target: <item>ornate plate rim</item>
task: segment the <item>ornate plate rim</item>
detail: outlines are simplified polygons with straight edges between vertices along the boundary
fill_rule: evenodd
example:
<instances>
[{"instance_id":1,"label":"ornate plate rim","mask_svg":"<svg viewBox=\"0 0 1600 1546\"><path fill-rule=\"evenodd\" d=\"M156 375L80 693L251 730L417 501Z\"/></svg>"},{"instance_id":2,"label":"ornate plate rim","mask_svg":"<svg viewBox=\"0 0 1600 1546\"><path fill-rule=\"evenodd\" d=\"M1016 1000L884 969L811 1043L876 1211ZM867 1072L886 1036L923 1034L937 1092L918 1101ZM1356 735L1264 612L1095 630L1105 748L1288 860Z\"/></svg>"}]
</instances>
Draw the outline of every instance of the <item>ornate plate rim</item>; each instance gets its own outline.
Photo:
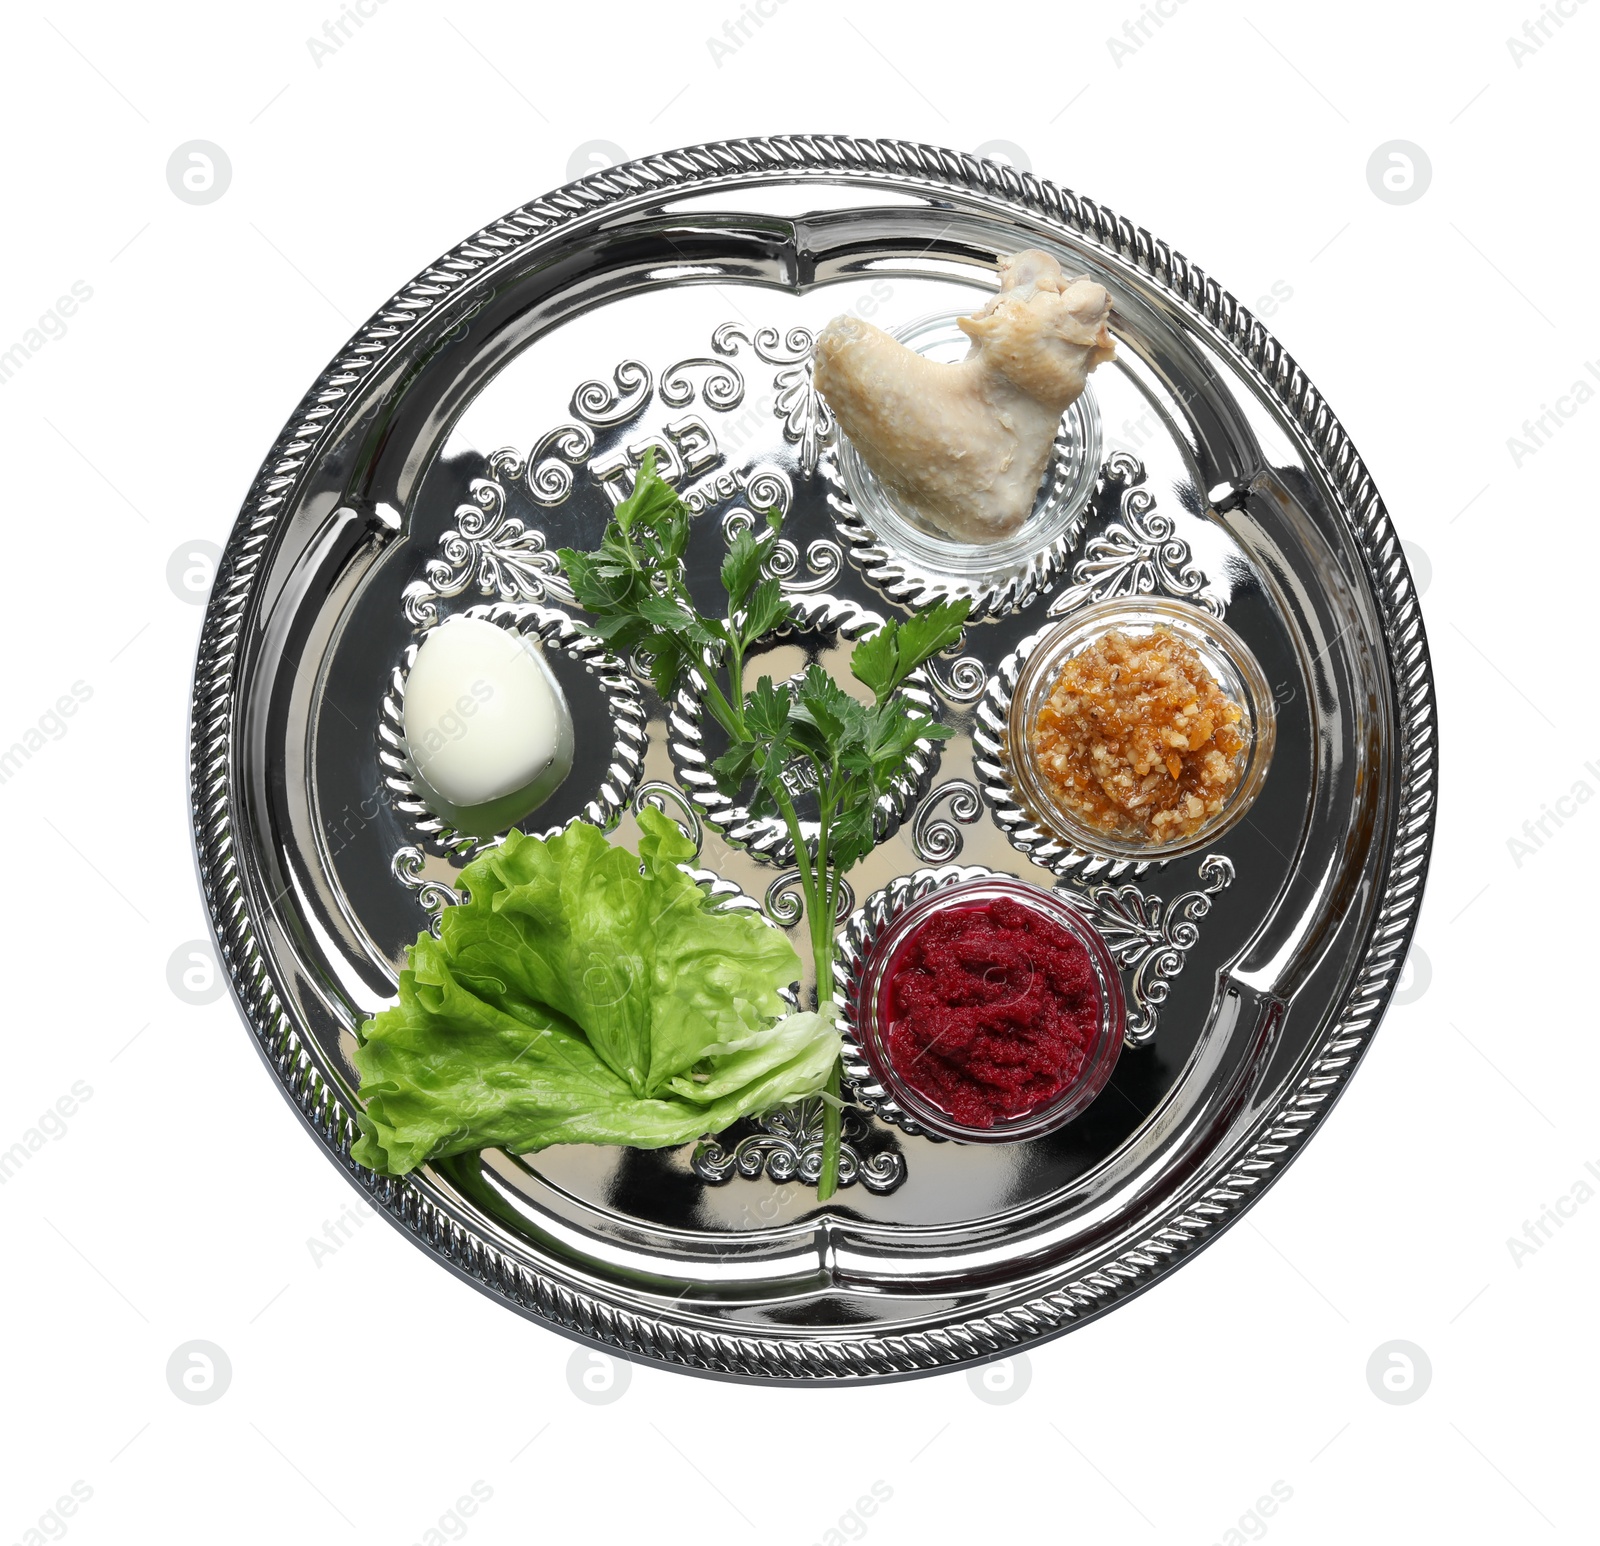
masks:
<instances>
[{"instance_id":1,"label":"ornate plate rim","mask_svg":"<svg viewBox=\"0 0 1600 1546\"><path fill-rule=\"evenodd\" d=\"M190 793L198 877L235 999L291 1103L341 1167L403 1231L462 1277L534 1319L616 1353L700 1373L765 1382L862 1382L922 1374L993 1357L1068 1331L1140 1292L1227 1227L1278 1174L1330 1109L1369 1042L1398 978L1416 921L1430 857L1436 806L1436 716L1429 655L1415 587L1384 504L1346 432L1313 384L1256 317L1180 253L1102 205L1032 175L969 153L909 142L836 136L779 136L704 143L608 168L542 196L465 240L406 285L356 333L303 398L264 460L225 547L202 626L191 699ZM1255 382L1297 430L1363 560L1383 632L1398 731L1396 808L1369 930L1320 1045L1308 1055L1301 1077L1210 1170L1205 1190L1169 1201L1118 1255L1095 1269L983 1313L882 1335L796 1332L743 1335L633 1309L520 1260L448 1209L424 1183L377 1177L350 1162L355 1123L322 1073L286 1006L253 913L260 901L237 851L233 808L234 740L246 616L265 581L273 536L356 387L397 355L483 273L616 206L751 184L806 179L873 182L938 196L956 192L995 212L1050 226L1134 269Z\"/></svg>"}]
</instances>

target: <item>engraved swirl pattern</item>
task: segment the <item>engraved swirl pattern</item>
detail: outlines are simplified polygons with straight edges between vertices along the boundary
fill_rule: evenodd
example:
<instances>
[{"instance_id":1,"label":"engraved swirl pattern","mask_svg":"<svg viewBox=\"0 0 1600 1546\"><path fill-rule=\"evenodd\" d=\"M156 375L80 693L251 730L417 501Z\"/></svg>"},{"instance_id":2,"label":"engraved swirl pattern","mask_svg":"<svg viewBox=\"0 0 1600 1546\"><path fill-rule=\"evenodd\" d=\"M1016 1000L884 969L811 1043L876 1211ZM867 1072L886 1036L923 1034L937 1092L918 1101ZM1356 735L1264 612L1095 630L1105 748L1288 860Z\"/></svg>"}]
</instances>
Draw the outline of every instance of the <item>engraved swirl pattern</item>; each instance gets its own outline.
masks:
<instances>
[{"instance_id":1,"label":"engraved swirl pattern","mask_svg":"<svg viewBox=\"0 0 1600 1546\"><path fill-rule=\"evenodd\" d=\"M772 1112L758 1121L757 1130L739 1139L730 1149L717 1139L704 1139L693 1149L689 1164L696 1175L711 1185L722 1185L738 1175L751 1180L764 1174L779 1185L796 1179L813 1187L821 1174L823 1147L823 1100L812 1096L793 1106ZM871 1132L861 1113L849 1108L842 1114L838 1182L842 1189L861 1183L867 1191L881 1195L894 1191L908 1174L904 1157L896 1148L864 1153L862 1145Z\"/></svg>"},{"instance_id":2,"label":"engraved swirl pattern","mask_svg":"<svg viewBox=\"0 0 1600 1546\"><path fill-rule=\"evenodd\" d=\"M190 793L200 879L222 959L250 1025L290 1099L372 1201L438 1255L504 1302L587 1341L684 1369L773 1380L852 1382L932 1370L1003 1353L1064 1331L1108 1310L1184 1260L1241 1211L1321 1121L1358 1061L1398 979L1412 937L1431 852L1436 805L1437 725L1429 652L1415 587L1384 503L1342 425L1290 355L1246 308L1182 255L1107 207L1003 164L935 146L838 136L784 136L702 144L605 169L522 207L473 236L409 283L360 330L313 385L284 428L256 476L219 564L200 640L191 705ZM626 1308L569 1279L558 1266L490 1242L423 1177L397 1181L354 1167L348 1156L356 1131L353 1116L288 1009L288 995L258 931L264 900L240 860L234 810L236 720L248 626L259 610L269 557L306 474L360 383L403 360L444 311L454 326L457 297L506 256L552 245L571 222L679 193L821 174L966 198L1097 248L1163 289L1173 310L1247 371L1290 420L1334 494L1381 613L1398 733L1396 808L1372 929L1321 1042L1296 1083L1236 1149L1148 1220L1140 1237L1110 1252L1093 1267L983 1314L953 1313L911 1332L735 1335L696 1322Z\"/></svg>"}]
</instances>

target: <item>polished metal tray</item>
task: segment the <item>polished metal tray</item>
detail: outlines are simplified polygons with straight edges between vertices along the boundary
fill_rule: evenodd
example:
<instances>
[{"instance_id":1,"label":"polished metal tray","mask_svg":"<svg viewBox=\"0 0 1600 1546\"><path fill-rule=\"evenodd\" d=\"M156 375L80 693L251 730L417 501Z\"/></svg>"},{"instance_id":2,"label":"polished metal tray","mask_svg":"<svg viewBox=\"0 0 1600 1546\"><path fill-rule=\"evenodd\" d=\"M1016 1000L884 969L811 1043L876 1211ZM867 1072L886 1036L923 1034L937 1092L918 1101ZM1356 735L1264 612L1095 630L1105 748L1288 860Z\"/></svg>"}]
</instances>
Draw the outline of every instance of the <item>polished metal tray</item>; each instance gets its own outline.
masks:
<instances>
[{"instance_id":1,"label":"polished metal tray","mask_svg":"<svg viewBox=\"0 0 1600 1546\"><path fill-rule=\"evenodd\" d=\"M1184 257L1102 206L1002 165L923 145L817 137L707 144L602 171L511 212L424 271L362 328L311 388L266 459L225 549L199 648L192 713L192 806L201 883L237 999L266 1060L310 1130L372 1202L450 1269L525 1315L618 1353L685 1369L767 1381L865 1381L985 1360L1069 1330L1155 1282L1241 1215L1327 1113L1373 1035L1404 959L1423 889L1435 809L1435 708L1417 596L1386 512L1348 438L1312 384L1256 319ZM477 844L431 815L408 780L398 729L406 666L426 628L464 609L541 637L581 729L576 768L533 825L588 815L628 841L642 801L667 809L698 837L705 886L793 927L800 904L782 835L708 786L703 716L692 692L662 704L638 672L577 636L553 548L590 546L649 448L696 511L690 582L711 586L726 537L773 502L789 511L777 567L805 614L764 668L841 663L854 633L948 588L934 566L885 537L809 378L809 344L823 321L848 309L889 327L976 307L994 286L997 255L1042 245L1113 292L1118 360L1099 369L1045 494L1059 500L1048 548L981 582L966 638L914 685L957 733L929 747L880 814L881 844L856 873L840 935L846 961L908 894L989 870L1062 887L1098 924L1124 977L1129 1032L1110 1087L1079 1117L1050 1136L1007 1146L934 1141L904 1117L859 1061L840 1192L816 1203L821 1107L813 1101L672 1152L583 1147L455 1158L396 1182L353 1166L353 1027L390 999L406 944L457 897L452 882ZM1095 858L1042 831L1012 799L1003 743L1006 681L1038 632L1077 607L1124 595L1177 598L1227 620L1260 662L1275 701L1276 751L1248 816L1203 850L1161 864Z\"/></svg>"}]
</instances>

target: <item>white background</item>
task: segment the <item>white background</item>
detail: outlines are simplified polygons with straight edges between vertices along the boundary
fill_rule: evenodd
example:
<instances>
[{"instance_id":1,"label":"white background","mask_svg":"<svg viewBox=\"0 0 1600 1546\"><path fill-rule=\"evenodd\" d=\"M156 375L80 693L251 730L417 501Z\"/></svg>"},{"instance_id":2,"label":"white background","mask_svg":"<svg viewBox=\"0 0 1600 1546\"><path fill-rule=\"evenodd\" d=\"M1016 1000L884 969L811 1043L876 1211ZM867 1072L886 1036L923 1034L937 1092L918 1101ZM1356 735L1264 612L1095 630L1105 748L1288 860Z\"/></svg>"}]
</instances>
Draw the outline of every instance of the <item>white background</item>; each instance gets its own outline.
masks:
<instances>
[{"instance_id":1,"label":"white background","mask_svg":"<svg viewBox=\"0 0 1600 1546\"><path fill-rule=\"evenodd\" d=\"M5 1254L0 1541L266 1541L762 1541L1028 1539L1159 1542L1593 1539L1594 1283L1600 1216L1580 1178L1597 1162L1591 895L1600 806L1576 803L1525 853L1508 842L1596 767L1593 448L1600 407L1583 403L1528 456L1507 445L1599 357L1592 202L1600 3L1513 55L1536 0L1450 6L1187 1L1114 60L1135 0L997 10L790 0L725 58L712 55L734 2L564 7L389 0L320 61L309 47L334 4L152 4L55 6L5 22L0 347L25 346L0 393L7 606L0 747L45 722L42 748L0 786L8 843L0 1142L29 1152L0 1188ZM964 1374L858 1391L748 1389L639 1368L613 1403L586 1403L568 1385L573 1345L491 1304L377 1220L312 1253L354 1198L267 1077L228 997L195 1007L168 988L173 952L206 934L187 837L185 706L201 610L167 582L171 556L223 541L255 469L299 395L363 317L456 240L580 170L573 153L599 139L635 155L710 138L802 129L1017 148L1037 172L1104 201L1186 252L1248 304L1279 291L1269 322L1350 428L1418 562L1443 712L1441 836L1409 986L1327 1126L1242 1224L1151 1293L1033 1355L1009 1402L984 1402ZM233 168L223 197L193 206L168 189L168 156L194 138L222 146ZM224 1349L232 1374L220 1400L189 1405L168 1388L168 1356L198 1338ZM1396 1338L1426 1351L1432 1382L1411 1404L1387 1404L1368 1387L1368 1357ZM1424 196L1396 206L1368 185L1373 150L1398 138L1424 148L1432 169ZM92 291L57 338L27 332L78 281ZM1519 1260L1506 1243L1558 1202L1570 1216ZM77 682L91 693L71 719L46 718ZM59 1097L76 1109L29 1149Z\"/></svg>"}]
</instances>

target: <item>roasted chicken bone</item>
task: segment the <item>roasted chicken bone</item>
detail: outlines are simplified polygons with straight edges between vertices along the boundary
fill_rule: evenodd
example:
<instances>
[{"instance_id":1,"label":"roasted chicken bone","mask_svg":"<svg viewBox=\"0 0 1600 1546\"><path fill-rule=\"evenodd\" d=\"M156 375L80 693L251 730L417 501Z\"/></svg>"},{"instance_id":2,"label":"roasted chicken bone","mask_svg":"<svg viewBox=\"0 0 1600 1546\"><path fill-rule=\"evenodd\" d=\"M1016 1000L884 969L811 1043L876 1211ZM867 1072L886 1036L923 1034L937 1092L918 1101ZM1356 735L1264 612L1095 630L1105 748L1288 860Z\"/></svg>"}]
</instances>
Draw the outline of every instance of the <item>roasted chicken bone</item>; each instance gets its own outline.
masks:
<instances>
[{"instance_id":1,"label":"roasted chicken bone","mask_svg":"<svg viewBox=\"0 0 1600 1546\"><path fill-rule=\"evenodd\" d=\"M815 383L842 430L880 483L925 521L955 540L978 545L1014 534L1032 512L1063 414L1083 391L1089 372L1114 355L1108 324L1111 302L1105 287L1085 278L1067 278L1053 255L1031 248L1000 260L1000 291L974 315L957 319L972 346L959 363L929 361L875 326L849 314L834 319L820 332L815 345Z\"/></svg>"}]
</instances>

